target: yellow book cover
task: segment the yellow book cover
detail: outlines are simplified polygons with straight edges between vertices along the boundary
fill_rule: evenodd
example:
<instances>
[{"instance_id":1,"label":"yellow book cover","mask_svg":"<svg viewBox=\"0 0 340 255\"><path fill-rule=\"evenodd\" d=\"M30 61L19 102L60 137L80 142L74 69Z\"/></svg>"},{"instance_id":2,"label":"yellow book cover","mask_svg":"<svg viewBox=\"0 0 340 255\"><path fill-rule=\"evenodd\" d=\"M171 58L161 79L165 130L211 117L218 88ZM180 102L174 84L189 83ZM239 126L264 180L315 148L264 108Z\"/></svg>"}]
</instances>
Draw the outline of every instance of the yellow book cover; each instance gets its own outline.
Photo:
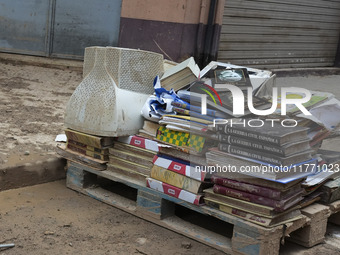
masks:
<instances>
[{"instance_id":1,"label":"yellow book cover","mask_svg":"<svg viewBox=\"0 0 340 255\"><path fill-rule=\"evenodd\" d=\"M66 129L65 132L66 135L68 140L71 140L79 142L86 145L92 146L97 148L101 148L109 146L113 144L113 137L104 137L91 135L79 132L74 130L68 129Z\"/></svg>"},{"instance_id":2,"label":"yellow book cover","mask_svg":"<svg viewBox=\"0 0 340 255\"><path fill-rule=\"evenodd\" d=\"M201 187L202 189L202 183L198 181L185 176L174 172L155 165L154 165L151 170L151 178L155 179L174 186L182 189L196 194L202 191Z\"/></svg>"},{"instance_id":3,"label":"yellow book cover","mask_svg":"<svg viewBox=\"0 0 340 255\"><path fill-rule=\"evenodd\" d=\"M98 154L107 155L109 154L109 149L107 148L104 149L98 148L88 145L75 141L71 140L68 140L67 143L75 147L89 151L91 151Z\"/></svg>"}]
</instances>

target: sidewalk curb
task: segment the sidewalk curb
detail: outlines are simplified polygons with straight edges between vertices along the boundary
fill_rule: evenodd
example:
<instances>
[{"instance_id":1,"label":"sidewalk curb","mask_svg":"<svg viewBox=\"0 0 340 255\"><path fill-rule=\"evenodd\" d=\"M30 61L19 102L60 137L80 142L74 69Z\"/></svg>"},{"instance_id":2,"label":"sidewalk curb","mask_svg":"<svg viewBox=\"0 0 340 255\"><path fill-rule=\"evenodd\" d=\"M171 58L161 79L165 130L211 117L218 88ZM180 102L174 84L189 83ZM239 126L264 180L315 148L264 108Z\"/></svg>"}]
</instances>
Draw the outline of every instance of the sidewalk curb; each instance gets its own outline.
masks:
<instances>
[{"instance_id":1,"label":"sidewalk curb","mask_svg":"<svg viewBox=\"0 0 340 255\"><path fill-rule=\"evenodd\" d=\"M3 168L0 168L0 191L22 187L35 185L43 183L50 182L66 178L66 170L65 172L66 160L60 157L55 156L43 161L37 161L33 163L28 163L21 165Z\"/></svg>"}]
</instances>

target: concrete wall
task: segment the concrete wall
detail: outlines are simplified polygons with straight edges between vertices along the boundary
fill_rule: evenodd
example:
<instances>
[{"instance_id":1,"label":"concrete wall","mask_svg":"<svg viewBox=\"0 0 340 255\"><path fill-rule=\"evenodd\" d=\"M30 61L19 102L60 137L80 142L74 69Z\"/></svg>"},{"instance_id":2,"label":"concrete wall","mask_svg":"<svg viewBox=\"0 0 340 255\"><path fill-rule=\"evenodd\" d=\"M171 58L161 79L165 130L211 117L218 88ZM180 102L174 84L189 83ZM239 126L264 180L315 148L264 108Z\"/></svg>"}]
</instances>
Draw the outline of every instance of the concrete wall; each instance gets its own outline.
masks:
<instances>
[{"instance_id":1,"label":"concrete wall","mask_svg":"<svg viewBox=\"0 0 340 255\"><path fill-rule=\"evenodd\" d=\"M209 52L205 53L212 56L211 50L218 52L215 46L212 44L218 42L223 13L224 0L217 0L215 14L212 20L214 25L210 25L210 37L214 39L206 43L206 34L207 34L210 0L174 0L170 1L166 0L123 0L122 3L120 27L119 46L123 47L136 48L158 52L163 54L165 58L178 62L185 59L190 56L195 56L197 61L203 58L204 48L209 44Z\"/></svg>"}]
</instances>

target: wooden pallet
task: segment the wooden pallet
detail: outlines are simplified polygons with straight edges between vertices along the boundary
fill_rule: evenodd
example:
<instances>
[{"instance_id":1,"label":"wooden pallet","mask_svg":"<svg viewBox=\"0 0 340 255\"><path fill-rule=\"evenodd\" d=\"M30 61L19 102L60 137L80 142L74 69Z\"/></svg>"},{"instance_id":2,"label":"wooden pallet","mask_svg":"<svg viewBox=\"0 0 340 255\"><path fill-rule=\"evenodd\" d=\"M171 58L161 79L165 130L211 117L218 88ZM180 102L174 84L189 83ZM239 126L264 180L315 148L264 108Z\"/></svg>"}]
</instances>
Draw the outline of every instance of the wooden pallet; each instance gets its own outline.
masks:
<instances>
[{"instance_id":1,"label":"wooden pallet","mask_svg":"<svg viewBox=\"0 0 340 255\"><path fill-rule=\"evenodd\" d=\"M154 190L145 187L145 182L128 179L123 175L106 170L104 171L98 171L87 166L72 162L68 162L67 181L67 187L82 193L132 214L139 217L184 235L195 240L230 254L245 254L249 255L262 254L266 255L271 254L275 255L279 254L279 248L285 237L291 236L290 240L307 245L322 241L325 234L323 230L327 224L327 220L331 211L330 207L324 206L315 208L311 207L305 208L303 212L305 215L299 220L272 228L266 228L238 218L215 209L205 206L196 206ZM112 190L105 189L103 184L101 184L101 180L111 181L110 186ZM340 204L334 206L333 213L340 211ZM182 216L192 213L192 217L188 219ZM309 238L310 242L304 243L306 234ZM216 228L209 229L211 226L210 222L215 224ZM135 194L127 199L126 195L131 193ZM320 229L322 224L322 231L315 232L316 228ZM210 223L206 226L202 226L202 223ZM117 185L117 191L113 190ZM124 189L124 195L120 192ZM197 222L191 222L195 218ZM301 231L298 235L296 230ZM123 189L120 185L124 185Z\"/></svg>"}]
</instances>

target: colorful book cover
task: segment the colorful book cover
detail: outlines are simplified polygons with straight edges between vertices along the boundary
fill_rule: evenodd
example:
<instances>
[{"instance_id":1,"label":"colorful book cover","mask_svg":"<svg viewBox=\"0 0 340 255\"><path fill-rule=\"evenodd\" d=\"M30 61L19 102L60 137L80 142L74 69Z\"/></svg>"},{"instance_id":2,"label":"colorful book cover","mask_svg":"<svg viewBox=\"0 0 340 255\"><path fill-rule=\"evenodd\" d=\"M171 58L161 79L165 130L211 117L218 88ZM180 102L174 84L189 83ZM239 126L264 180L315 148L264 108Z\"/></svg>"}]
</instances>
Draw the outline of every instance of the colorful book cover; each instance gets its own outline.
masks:
<instances>
[{"instance_id":1,"label":"colorful book cover","mask_svg":"<svg viewBox=\"0 0 340 255\"><path fill-rule=\"evenodd\" d=\"M161 156L156 154L153 160L154 165L156 165L172 171L182 175L187 176L193 179L200 181L204 181L205 178L207 173L199 171L200 168L196 169L195 166L190 164L190 162L185 161L169 157L164 155Z\"/></svg>"},{"instance_id":2,"label":"colorful book cover","mask_svg":"<svg viewBox=\"0 0 340 255\"><path fill-rule=\"evenodd\" d=\"M156 165L154 165L151 170L150 178L151 177L152 178L163 182L179 188L196 194L202 192L203 190L203 186L201 182L185 176L174 172L163 168Z\"/></svg>"},{"instance_id":3,"label":"colorful book cover","mask_svg":"<svg viewBox=\"0 0 340 255\"><path fill-rule=\"evenodd\" d=\"M281 212L296 204L303 199L302 196L302 191L294 194L290 197L283 200L275 200L245 192L218 185L215 184L213 188L213 192L219 194L232 197L243 200L267 206L273 207L275 211Z\"/></svg>"},{"instance_id":4,"label":"colorful book cover","mask_svg":"<svg viewBox=\"0 0 340 255\"><path fill-rule=\"evenodd\" d=\"M119 136L118 141L124 143L141 148L157 152L159 152L159 144L156 142L142 137L136 136L130 136L126 137L120 137Z\"/></svg>"},{"instance_id":5,"label":"colorful book cover","mask_svg":"<svg viewBox=\"0 0 340 255\"><path fill-rule=\"evenodd\" d=\"M203 149L205 144L205 138L197 135L192 135L189 133L170 130L163 126L162 126L158 129L156 138L161 141L170 144L175 145L177 146L191 149L197 152L202 152Z\"/></svg>"},{"instance_id":6,"label":"colorful book cover","mask_svg":"<svg viewBox=\"0 0 340 255\"><path fill-rule=\"evenodd\" d=\"M231 179L219 177L215 175L211 177L211 181L215 184L221 185L227 187L257 195L269 198L275 200L280 200L302 191L302 188L300 183L292 187L288 190L284 191L280 191L280 190L252 184Z\"/></svg>"},{"instance_id":7,"label":"colorful book cover","mask_svg":"<svg viewBox=\"0 0 340 255\"><path fill-rule=\"evenodd\" d=\"M151 178L147 178L147 187L151 188L158 191L168 195L182 200L192 204L199 205L203 203L202 200L203 195L198 195L168 184Z\"/></svg>"}]
</instances>

